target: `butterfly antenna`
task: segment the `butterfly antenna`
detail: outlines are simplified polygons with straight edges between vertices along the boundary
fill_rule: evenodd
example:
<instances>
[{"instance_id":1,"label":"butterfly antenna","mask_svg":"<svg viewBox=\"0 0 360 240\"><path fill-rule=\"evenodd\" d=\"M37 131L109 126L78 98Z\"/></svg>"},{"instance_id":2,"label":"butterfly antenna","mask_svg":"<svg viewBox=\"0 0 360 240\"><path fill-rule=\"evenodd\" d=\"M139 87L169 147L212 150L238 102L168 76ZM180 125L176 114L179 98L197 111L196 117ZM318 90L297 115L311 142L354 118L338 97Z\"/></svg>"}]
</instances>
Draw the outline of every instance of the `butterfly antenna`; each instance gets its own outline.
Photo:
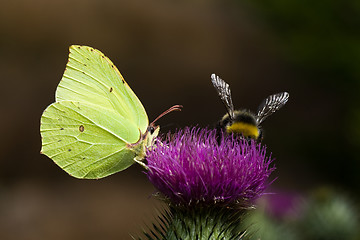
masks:
<instances>
[{"instance_id":1,"label":"butterfly antenna","mask_svg":"<svg viewBox=\"0 0 360 240\"><path fill-rule=\"evenodd\" d=\"M174 111L181 111L181 110L183 106L181 105L175 105L171 107L170 108L159 115L150 125L154 125L155 122L162 117L167 114Z\"/></svg>"}]
</instances>

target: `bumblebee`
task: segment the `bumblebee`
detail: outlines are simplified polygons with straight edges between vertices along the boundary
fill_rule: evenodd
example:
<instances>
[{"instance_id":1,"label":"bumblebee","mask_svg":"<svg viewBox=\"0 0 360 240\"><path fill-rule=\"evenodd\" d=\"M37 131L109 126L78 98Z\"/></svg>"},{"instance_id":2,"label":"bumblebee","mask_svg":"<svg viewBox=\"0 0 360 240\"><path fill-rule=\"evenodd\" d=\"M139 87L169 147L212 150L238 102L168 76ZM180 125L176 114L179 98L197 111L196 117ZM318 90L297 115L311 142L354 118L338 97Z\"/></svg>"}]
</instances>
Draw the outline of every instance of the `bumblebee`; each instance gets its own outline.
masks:
<instances>
[{"instance_id":1,"label":"bumblebee","mask_svg":"<svg viewBox=\"0 0 360 240\"><path fill-rule=\"evenodd\" d=\"M287 92L283 92L271 95L265 99L263 101L259 106L256 115L248 110L234 110L232 101L230 88L228 84L218 76L212 73L211 78L212 83L226 108L227 112L223 117L218 123L216 128L220 131L221 130L229 134L230 133L241 134L245 138L249 139L262 140L262 130L260 125L267 117L271 115L285 105L289 98L289 94Z\"/></svg>"}]
</instances>

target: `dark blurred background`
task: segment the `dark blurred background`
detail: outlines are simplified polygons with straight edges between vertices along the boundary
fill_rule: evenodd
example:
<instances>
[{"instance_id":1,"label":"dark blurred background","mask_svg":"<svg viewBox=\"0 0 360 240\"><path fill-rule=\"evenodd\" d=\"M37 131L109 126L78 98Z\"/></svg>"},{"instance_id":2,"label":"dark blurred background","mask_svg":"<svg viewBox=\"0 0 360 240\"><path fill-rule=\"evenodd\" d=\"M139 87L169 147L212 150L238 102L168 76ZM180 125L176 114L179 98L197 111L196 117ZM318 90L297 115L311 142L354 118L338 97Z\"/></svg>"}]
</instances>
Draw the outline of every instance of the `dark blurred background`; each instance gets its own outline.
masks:
<instances>
[{"instance_id":1,"label":"dark blurred background","mask_svg":"<svg viewBox=\"0 0 360 240\"><path fill-rule=\"evenodd\" d=\"M360 159L359 152L360 143L360 2L356 0L339 1L275 0L271 1L259 0L248 1L222 0L173 1L165 0L152 1L138 0L70 0L15 0L1 2L0 15L1 142L0 150L0 239L130 239L129 233L136 237L157 213L154 209L160 207L158 202L150 197L154 190L139 166L133 166L125 171L98 181L78 180L70 177L45 156L38 154L41 147L39 121L43 110L54 101L55 89L61 78L67 61L69 44L88 45L99 49L113 61L144 105L151 120L173 104L184 104L182 113L173 113L159 120L163 132L188 125L208 126L214 124L226 111L210 82L210 75L215 72L231 85L234 107L255 110L262 100L270 94L285 91L290 92L290 100L285 107L264 122L265 142L276 161L277 170L272 176L277 178L273 185L274 189L304 193L318 186L330 186L341 190L357 201L360 190Z\"/></svg>"}]
</instances>

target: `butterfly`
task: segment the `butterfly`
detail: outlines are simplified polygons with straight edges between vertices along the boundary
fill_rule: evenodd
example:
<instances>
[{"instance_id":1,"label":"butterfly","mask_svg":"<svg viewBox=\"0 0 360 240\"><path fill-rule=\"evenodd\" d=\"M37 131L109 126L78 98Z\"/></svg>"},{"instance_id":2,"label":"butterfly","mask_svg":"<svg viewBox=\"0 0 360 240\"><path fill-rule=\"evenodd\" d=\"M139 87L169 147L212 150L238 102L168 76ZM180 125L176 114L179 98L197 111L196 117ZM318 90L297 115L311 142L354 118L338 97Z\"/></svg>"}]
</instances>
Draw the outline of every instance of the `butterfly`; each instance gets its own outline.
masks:
<instances>
[{"instance_id":1,"label":"butterfly","mask_svg":"<svg viewBox=\"0 0 360 240\"><path fill-rule=\"evenodd\" d=\"M146 155L146 149L154 144L154 140L159 132L159 126L155 126L154 122L160 117L169 112L180 110L182 106L176 105L170 108L149 124L148 116L142 104L126 82L114 64L100 51L88 46L71 45L69 49L69 59L63 76L56 90L55 102L48 106L44 111L41 117L40 131L42 138L42 146L41 153L49 157L61 168L75 178L95 179L102 178L130 167L133 163L137 162L146 167L142 161Z\"/></svg>"}]
</instances>

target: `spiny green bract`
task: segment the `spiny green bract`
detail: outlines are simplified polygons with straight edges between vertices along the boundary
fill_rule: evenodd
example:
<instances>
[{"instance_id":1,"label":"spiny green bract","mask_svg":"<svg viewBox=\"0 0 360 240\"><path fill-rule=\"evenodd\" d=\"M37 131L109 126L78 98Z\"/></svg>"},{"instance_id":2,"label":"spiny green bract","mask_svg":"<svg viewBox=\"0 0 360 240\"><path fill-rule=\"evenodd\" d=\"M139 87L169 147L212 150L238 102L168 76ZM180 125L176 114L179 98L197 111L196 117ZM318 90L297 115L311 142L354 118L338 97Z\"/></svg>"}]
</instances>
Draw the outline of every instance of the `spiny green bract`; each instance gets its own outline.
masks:
<instances>
[{"instance_id":1,"label":"spiny green bract","mask_svg":"<svg viewBox=\"0 0 360 240\"><path fill-rule=\"evenodd\" d=\"M141 240L161 240L195 240L193 239L202 240L241 240L245 233L244 229L241 228L240 223L244 213L243 210L212 206L199 206L187 208L188 207L176 207L170 206L170 210L165 210L162 216L158 216L158 222L154 224L149 232L144 232L145 238L138 238Z\"/></svg>"}]
</instances>

